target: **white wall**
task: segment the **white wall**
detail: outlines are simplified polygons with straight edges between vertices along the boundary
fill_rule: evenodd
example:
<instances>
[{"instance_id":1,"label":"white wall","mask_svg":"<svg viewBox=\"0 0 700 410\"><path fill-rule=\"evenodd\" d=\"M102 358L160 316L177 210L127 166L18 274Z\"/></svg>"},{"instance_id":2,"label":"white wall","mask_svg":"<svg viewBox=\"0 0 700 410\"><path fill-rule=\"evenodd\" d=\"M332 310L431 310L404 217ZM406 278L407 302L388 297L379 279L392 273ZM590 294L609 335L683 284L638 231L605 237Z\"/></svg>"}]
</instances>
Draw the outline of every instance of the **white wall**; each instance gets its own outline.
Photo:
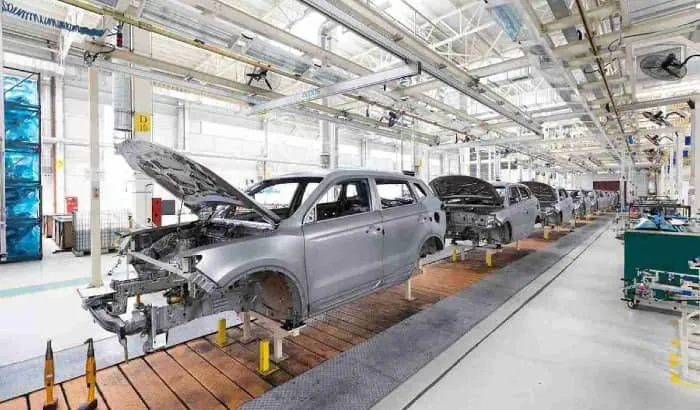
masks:
<instances>
[{"instance_id":1,"label":"white wall","mask_svg":"<svg viewBox=\"0 0 700 410\"><path fill-rule=\"evenodd\" d=\"M245 187L250 180L258 180L263 174L264 138L263 119L257 116L247 117L233 115L228 109L187 102L184 148L188 155L218 174L234 186ZM89 157L87 144L89 136L87 77L84 69L64 79L63 97L64 115L63 122L65 139L82 145L65 145L65 192L57 195L78 197L80 209L85 210L89 208ZM271 115L268 129L269 153L265 177L312 169L320 167L321 144L318 127L315 122L297 123L293 118L286 122L276 121ZM113 144L115 136L111 103L111 76L100 74L100 106L101 180L102 210L121 209L132 206L133 172L119 155L114 154ZM153 128L153 141L166 146L183 149L183 142L178 140L178 100L157 94L154 99ZM399 142L370 136L371 140L368 144L367 168L390 171L400 171ZM338 166L359 168L361 164L361 132L347 128L339 128ZM51 167L50 144L43 144L46 148L44 155L45 173L43 181L44 189L44 213L53 213L53 177ZM404 147L404 169L413 169L413 152L411 142L406 140ZM45 139L49 139L51 119L48 104L43 104L46 126L42 129ZM171 200L170 195L156 184L153 196ZM42 97L50 91L46 86L42 91ZM426 147L419 146L419 156Z\"/></svg>"}]
</instances>

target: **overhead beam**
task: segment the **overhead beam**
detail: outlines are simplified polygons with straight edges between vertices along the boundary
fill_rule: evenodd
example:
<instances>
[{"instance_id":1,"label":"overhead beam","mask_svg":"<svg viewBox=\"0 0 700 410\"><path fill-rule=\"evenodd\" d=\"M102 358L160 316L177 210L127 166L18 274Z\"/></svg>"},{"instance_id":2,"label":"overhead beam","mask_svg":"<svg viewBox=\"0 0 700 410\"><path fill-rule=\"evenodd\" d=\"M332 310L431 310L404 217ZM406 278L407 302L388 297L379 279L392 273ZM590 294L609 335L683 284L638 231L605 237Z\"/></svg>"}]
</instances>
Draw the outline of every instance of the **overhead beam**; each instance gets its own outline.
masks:
<instances>
[{"instance_id":1,"label":"overhead beam","mask_svg":"<svg viewBox=\"0 0 700 410\"><path fill-rule=\"evenodd\" d=\"M652 100L648 101L643 101L631 104L625 105L621 105L617 108L619 112L628 112L635 111L657 107L659 107L681 103L685 103L690 100L693 100L697 103L700 103L700 101L696 101L694 100L695 96L693 95L687 95L683 96L673 97L668 98Z\"/></svg>"},{"instance_id":2,"label":"overhead beam","mask_svg":"<svg viewBox=\"0 0 700 410\"><path fill-rule=\"evenodd\" d=\"M684 26L688 26L700 19L700 10L694 9L685 12L646 21L642 24L636 24L625 27L623 27L622 32L613 32L599 36L595 36L594 39L597 44L606 45L618 39L622 34L623 42L632 42L645 41L650 35L657 39L660 36L673 35ZM590 49L590 43L587 39L571 42L566 45L555 48L555 54L559 57L564 59L583 54L587 54ZM692 27L687 30L694 29Z\"/></svg>"},{"instance_id":3,"label":"overhead beam","mask_svg":"<svg viewBox=\"0 0 700 410\"><path fill-rule=\"evenodd\" d=\"M580 16L576 13L562 18L557 19L548 23L543 24L543 30L548 33L558 31L577 26L581 24ZM619 7L614 4L610 4L586 10L587 15L591 18L601 18L609 16L620 11Z\"/></svg>"},{"instance_id":4,"label":"overhead beam","mask_svg":"<svg viewBox=\"0 0 700 410\"><path fill-rule=\"evenodd\" d=\"M421 71L420 63L410 63L403 66L336 83L328 86L309 89L299 93L285 96L274 100L258 104L251 108L250 113L255 114L315 100L328 97L335 95L348 93L356 90L370 87L412 76L419 75Z\"/></svg>"},{"instance_id":5,"label":"overhead beam","mask_svg":"<svg viewBox=\"0 0 700 410\"><path fill-rule=\"evenodd\" d=\"M518 137L506 139L507 138L481 140L450 144L443 144L429 147L429 151L433 152L436 151L447 151L462 148L489 146L503 145L520 143L531 142L540 142L545 140L541 136L535 135L528 135L526 136Z\"/></svg>"},{"instance_id":6,"label":"overhead beam","mask_svg":"<svg viewBox=\"0 0 700 410\"><path fill-rule=\"evenodd\" d=\"M168 73L185 78L192 78L209 84L226 88L235 92L229 98L253 104L257 104L269 100L280 98L284 95L271 91L255 87L167 62L120 49L116 49L111 54L111 58L128 61L141 67L153 68L163 73ZM364 116L338 110L319 104L305 102L300 105L304 108L284 109L286 111L317 119L322 117L337 124L351 128L359 129L396 139L402 139L402 131L408 135L409 131L405 131L398 127L389 128L387 124ZM435 139L433 135L415 131L416 138L422 143L433 143ZM82 47L95 51L101 48L90 44ZM215 96L221 95L221 91L217 92L214 91L210 93ZM199 86L194 82L192 86Z\"/></svg>"},{"instance_id":7,"label":"overhead beam","mask_svg":"<svg viewBox=\"0 0 700 410\"><path fill-rule=\"evenodd\" d=\"M541 134L541 127L523 111L489 88L479 84L478 79L471 75L403 29L379 14L365 3L357 0L301 0L306 4L390 52L404 59L421 62L423 69L432 76L527 129L537 134Z\"/></svg>"}]
</instances>

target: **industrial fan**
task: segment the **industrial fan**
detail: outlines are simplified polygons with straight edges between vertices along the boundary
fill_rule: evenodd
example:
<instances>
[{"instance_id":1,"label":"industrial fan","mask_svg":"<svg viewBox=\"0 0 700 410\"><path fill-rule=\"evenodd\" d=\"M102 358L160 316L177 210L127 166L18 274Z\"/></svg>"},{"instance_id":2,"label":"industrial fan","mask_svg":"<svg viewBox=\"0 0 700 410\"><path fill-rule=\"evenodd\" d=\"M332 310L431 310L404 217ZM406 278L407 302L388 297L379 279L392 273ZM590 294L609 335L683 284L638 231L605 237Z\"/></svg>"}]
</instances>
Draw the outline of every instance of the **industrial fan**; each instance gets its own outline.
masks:
<instances>
[{"instance_id":1,"label":"industrial fan","mask_svg":"<svg viewBox=\"0 0 700 410\"><path fill-rule=\"evenodd\" d=\"M687 75L686 63L692 58L700 55L692 55L688 57L682 62L676 58L675 54L671 53L667 55L659 54L651 54L644 57L640 60L640 69L648 76L655 79L665 81L674 81L679 80Z\"/></svg>"}]
</instances>

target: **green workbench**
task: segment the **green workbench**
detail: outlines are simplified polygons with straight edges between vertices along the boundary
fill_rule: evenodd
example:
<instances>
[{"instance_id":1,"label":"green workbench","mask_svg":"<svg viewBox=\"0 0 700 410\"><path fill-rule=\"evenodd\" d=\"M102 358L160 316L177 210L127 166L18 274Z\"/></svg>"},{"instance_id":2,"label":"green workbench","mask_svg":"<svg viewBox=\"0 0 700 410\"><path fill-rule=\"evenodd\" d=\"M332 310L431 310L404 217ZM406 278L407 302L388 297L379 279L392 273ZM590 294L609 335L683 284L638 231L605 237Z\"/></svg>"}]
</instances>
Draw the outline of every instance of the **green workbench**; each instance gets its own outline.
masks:
<instances>
[{"instance_id":1,"label":"green workbench","mask_svg":"<svg viewBox=\"0 0 700 410\"><path fill-rule=\"evenodd\" d=\"M698 283L698 270L690 270L688 261L700 256L700 233L632 230L624 233L624 286L634 283L639 269L648 269L687 274L696 277L690 281ZM661 283L677 286L681 283L680 278L670 278L666 275L661 275ZM628 289L625 296L631 299L634 295L634 289ZM655 297L665 299L663 294L656 292Z\"/></svg>"}]
</instances>

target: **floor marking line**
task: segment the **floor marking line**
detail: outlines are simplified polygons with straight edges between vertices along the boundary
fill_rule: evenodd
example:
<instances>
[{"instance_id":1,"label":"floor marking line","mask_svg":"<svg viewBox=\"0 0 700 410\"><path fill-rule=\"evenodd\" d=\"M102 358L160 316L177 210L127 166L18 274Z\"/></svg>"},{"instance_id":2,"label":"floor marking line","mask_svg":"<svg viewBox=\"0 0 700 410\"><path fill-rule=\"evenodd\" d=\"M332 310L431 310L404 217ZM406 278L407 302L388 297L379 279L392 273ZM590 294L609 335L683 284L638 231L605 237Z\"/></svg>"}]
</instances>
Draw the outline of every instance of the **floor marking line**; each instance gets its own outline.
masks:
<instances>
[{"instance_id":1,"label":"floor marking line","mask_svg":"<svg viewBox=\"0 0 700 410\"><path fill-rule=\"evenodd\" d=\"M79 277L81 278L76 278L59 281L26 286L6 289L0 290L0 299L26 295L36 293L52 290L60 289L68 287L87 284L89 280L89 277Z\"/></svg>"}]
</instances>

